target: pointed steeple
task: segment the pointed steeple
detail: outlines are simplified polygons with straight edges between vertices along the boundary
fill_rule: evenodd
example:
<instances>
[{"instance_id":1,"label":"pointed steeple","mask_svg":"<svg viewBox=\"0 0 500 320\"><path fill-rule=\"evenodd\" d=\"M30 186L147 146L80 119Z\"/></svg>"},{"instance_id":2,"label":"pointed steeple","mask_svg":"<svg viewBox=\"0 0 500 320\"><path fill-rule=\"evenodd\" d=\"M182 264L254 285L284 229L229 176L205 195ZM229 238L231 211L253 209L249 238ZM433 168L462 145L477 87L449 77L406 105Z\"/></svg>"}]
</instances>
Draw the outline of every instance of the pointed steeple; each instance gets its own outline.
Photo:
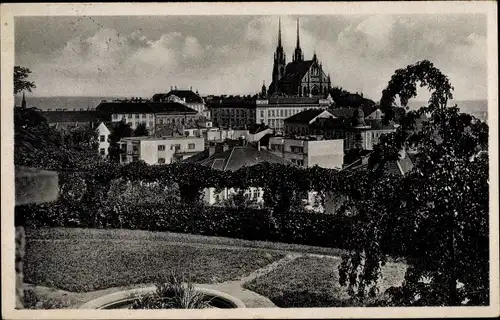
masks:
<instances>
[{"instance_id":1,"label":"pointed steeple","mask_svg":"<svg viewBox=\"0 0 500 320\"><path fill-rule=\"evenodd\" d=\"M300 48L300 42L299 27L299 18L297 18L297 40L296 47L299 48Z\"/></svg>"},{"instance_id":2,"label":"pointed steeple","mask_svg":"<svg viewBox=\"0 0 500 320\"><path fill-rule=\"evenodd\" d=\"M26 103L25 94L23 90L22 106L22 108L26 108Z\"/></svg>"},{"instance_id":3,"label":"pointed steeple","mask_svg":"<svg viewBox=\"0 0 500 320\"><path fill-rule=\"evenodd\" d=\"M278 38L278 47L282 47L281 38L281 21L279 16L279 23Z\"/></svg>"},{"instance_id":4,"label":"pointed steeple","mask_svg":"<svg viewBox=\"0 0 500 320\"><path fill-rule=\"evenodd\" d=\"M294 55L293 61L303 61L303 57L301 47L300 49L300 44L299 25L299 20L297 17L297 41L295 50Z\"/></svg>"}]
</instances>

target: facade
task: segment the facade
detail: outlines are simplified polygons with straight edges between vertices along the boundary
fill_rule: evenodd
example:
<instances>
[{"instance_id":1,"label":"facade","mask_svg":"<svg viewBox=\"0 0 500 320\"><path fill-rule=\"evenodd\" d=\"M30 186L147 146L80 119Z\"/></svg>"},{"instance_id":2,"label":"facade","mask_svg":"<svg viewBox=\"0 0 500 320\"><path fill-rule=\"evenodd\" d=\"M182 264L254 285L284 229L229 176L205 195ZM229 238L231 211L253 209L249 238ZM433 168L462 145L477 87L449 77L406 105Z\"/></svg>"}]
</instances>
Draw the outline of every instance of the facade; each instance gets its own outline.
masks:
<instances>
[{"instance_id":1,"label":"facade","mask_svg":"<svg viewBox=\"0 0 500 320\"><path fill-rule=\"evenodd\" d=\"M343 165L344 153L343 144L343 140L339 139L335 140L325 140L320 137L305 137L296 139L281 137L271 137L269 140L268 150L272 153L285 159L299 166L307 168L317 165L324 168L341 169Z\"/></svg>"},{"instance_id":2,"label":"facade","mask_svg":"<svg viewBox=\"0 0 500 320\"><path fill-rule=\"evenodd\" d=\"M305 110L314 109L325 110L334 106L334 102L329 94L327 98L315 97L272 97L265 99L257 99L256 102L255 123L268 125L271 129L275 130L279 133L283 132L285 128L285 119L295 115Z\"/></svg>"},{"instance_id":3,"label":"facade","mask_svg":"<svg viewBox=\"0 0 500 320\"><path fill-rule=\"evenodd\" d=\"M197 92L193 92L191 88L188 90L179 90L171 88L171 90L167 93L160 93L153 95L151 100L154 102L175 102L184 104L189 107L197 111L199 115L211 120L210 110L206 106L205 101Z\"/></svg>"},{"instance_id":4,"label":"facade","mask_svg":"<svg viewBox=\"0 0 500 320\"><path fill-rule=\"evenodd\" d=\"M151 165L156 164L169 164L182 161L197 153L204 151L205 145L203 138L191 137L130 137L126 138L123 138L119 143L123 153L120 160L120 163L127 163L135 161L142 160Z\"/></svg>"},{"instance_id":5,"label":"facade","mask_svg":"<svg viewBox=\"0 0 500 320\"><path fill-rule=\"evenodd\" d=\"M226 129L228 128L239 129L243 129L255 123L255 116L256 104L254 98L242 97L236 97L232 98L225 98L218 100L212 100L209 106L213 124L218 127Z\"/></svg>"},{"instance_id":6,"label":"facade","mask_svg":"<svg viewBox=\"0 0 500 320\"><path fill-rule=\"evenodd\" d=\"M279 23L278 38L278 43L274 57L274 61L272 75L272 82L267 91L267 95L280 94L290 96L325 96L331 88L331 83L330 76L323 71L322 63L318 59L315 52L311 60L304 60L304 55L300 46L299 21L297 18L297 41L295 50L292 58L292 62L287 63L286 58L281 41L281 23ZM266 92L263 87L261 93Z\"/></svg>"},{"instance_id":7,"label":"facade","mask_svg":"<svg viewBox=\"0 0 500 320\"><path fill-rule=\"evenodd\" d=\"M110 129L108 128L104 122L101 122L97 128L98 139L99 145L99 153L102 157L106 157L109 153L108 150L110 145L109 142L109 136L111 133Z\"/></svg>"},{"instance_id":8,"label":"facade","mask_svg":"<svg viewBox=\"0 0 500 320\"><path fill-rule=\"evenodd\" d=\"M144 123L151 134L155 132L158 126L169 123L177 123L182 124L190 120L196 120L199 116L196 110L191 109L184 104L175 102L155 102L134 100L132 101L121 101L104 101L99 104L96 109L102 118L114 122L119 122L123 120L130 124L132 129L136 129L139 124Z\"/></svg>"}]
</instances>

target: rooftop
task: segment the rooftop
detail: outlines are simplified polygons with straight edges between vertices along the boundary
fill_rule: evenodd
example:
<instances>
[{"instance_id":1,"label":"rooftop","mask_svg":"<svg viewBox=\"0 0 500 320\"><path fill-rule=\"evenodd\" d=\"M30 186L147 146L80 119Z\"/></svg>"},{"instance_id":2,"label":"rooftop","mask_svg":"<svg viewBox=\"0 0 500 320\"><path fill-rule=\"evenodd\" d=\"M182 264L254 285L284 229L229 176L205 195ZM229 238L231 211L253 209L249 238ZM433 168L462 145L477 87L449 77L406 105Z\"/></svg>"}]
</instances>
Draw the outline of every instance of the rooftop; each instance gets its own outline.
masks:
<instances>
[{"instance_id":1,"label":"rooftop","mask_svg":"<svg viewBox=\"0 0 500 320\"><path fill-rule=\"evenodd\" d=\"M172 95L174 95L182 99L185 99L186 104L187 103L202 103L204 102L202 98L196 93L191 90L172 90L167 93L158 93L154 95L153 94L152 100L155 102L159 102L168 97Z\"/></svg>"},{"instance_id":2,"label":"rooftop","mask_svg":"<svg viewBox=\"0 0 500 320\"><path fill-rule=\"evenodd\" d=\"M223 152L217 153L202 161L201 164L218 170L227 171L234 171L246 166L252 166L262 162L278 163L285 164L292 164L281 157L277 156L266 150L260 149L260 150L250 145L245 146L235 146Z\"/></svg>"},{"instance_id":3,"label":"rooftop","mask_svg":"<svg viewBox=\"0 0 500 320\"><path fill-rule=\"evenodd\" d=\"M197 111L184 105L184 104L172 102L163 103L161 102L102 102L96 107L97 111L110 114L137 113L160 113L164 114L167 113L174 114L178 113L185 114L196 114Z\"/></svg>"},{"instance_id":4,"label":"rooftop","mask_svg":"<svg viewBox=\"0 0 500 320\"><path fill-rule=\"evenodd\" d=\"M308 124L312 120L320 115L325 112L326 112L331 116L332 116L328 111L320 109L308 109L310 110L305 110L285 119L285 122L290 123Z\"/></svg>"},{"instance_id":5,"label":"rooftop","mask_svg":"<svg viewBox=\"0 0 500 320\"><path fill-rule=\"evenodd\" d=\"M96 111L42 111L41 114L47 121L49 123L58 123L69 122L73 123L80 122L100 122L99 115Z\"/></svg>"},{"instance_id":6,"label":"rooftop","mask_svg":"<svg viewBox=\"0 0 500 320\"><path fill-rule=\"evenodd\" d=\"M126 137L121 139L120 141L154 141L175 140L203 140L203 138L202 137L184 136L163 136L159 137L155 136L140 136L138 137Z\"/></svg>"}]
</instances>

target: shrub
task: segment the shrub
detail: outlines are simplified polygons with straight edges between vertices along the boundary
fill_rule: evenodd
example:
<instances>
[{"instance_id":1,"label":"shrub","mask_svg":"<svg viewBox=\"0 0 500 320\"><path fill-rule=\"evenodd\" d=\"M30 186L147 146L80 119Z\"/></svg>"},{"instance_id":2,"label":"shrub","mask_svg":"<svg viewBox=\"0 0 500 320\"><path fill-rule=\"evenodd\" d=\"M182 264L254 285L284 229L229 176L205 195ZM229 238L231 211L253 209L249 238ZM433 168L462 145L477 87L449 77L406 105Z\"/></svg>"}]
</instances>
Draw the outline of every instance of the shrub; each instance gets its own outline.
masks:
<instances>
[{"instance_id":1,"label":"shrub","mask_svg":"<svg viewBox=\"0 0 500 320\"><path fill-rule=\"evenodd\" d=\"M171 273L168 277L157 280L156 289L154 293L142 295L138 297L134 300L130 309L202 309L210 307L210 303L201 292L197 291L191 282L185 282L185 278L176 273Z\"/></svg>"}]
</instances>

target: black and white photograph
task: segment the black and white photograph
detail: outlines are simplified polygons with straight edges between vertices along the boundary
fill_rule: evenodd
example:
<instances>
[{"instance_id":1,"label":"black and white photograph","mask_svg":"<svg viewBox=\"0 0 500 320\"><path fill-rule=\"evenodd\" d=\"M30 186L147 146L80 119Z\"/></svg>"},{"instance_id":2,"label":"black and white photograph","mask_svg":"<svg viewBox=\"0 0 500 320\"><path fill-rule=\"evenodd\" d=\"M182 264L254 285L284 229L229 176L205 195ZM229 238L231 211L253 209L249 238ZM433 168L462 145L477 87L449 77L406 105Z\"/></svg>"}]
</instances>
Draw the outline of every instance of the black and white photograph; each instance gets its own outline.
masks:
<instances>
[{"instance_id":1,"label":"black and white photograph","mask_svg":"<svg viewBox=\"0 0 500 320\"><path fill-rule=\"evenodd\" d=\"M498 74L496 2L449 2L364 3L242 3L240 7L227 3L20 4L2 5L2 316L8 319L103 318L215 318L374 317L498 315Z\"/></svg>"}]
</instances>

